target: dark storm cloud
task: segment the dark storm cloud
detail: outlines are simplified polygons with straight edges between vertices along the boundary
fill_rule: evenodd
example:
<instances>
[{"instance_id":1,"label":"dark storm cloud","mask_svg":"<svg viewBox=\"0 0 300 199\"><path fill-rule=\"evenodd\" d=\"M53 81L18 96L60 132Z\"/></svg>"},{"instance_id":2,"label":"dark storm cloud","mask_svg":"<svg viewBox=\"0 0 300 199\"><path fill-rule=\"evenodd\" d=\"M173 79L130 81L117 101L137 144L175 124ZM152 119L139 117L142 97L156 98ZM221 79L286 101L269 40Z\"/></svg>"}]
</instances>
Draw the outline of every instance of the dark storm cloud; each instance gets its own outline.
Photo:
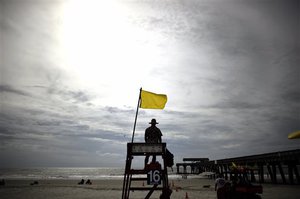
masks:
<instances>
[{"instance_id":1,"label":"dark storm cloud","mask_svg":"<svg viewBox=\"0 0 300 199\"><path fill-rule=\"evenodd\" d=\"M251 102L247 102L240 100L235 100L237 101L230 99L232 100L226 100L215 105L210 106L212 107L206 107L209 108L226 109L235 109L239 110L248 109L257 109L263 107L263 105L250 103Z\"/></svg>"},{"instance_id":2,"label":"dark storm cloud","mask_svg":"<svg viewBox=\"0 0 300 199\"><path fill-rule=\"evenodd\" d=\"M38 132L37 136L45 132L52 135L66 135L73 136L77 135L84 136L86 131L88 135L96 133L96 130L91 130L89 124L80 124L82 120L84 121L87 119L92 122L96 122L101 118L107 118L112 117L113 112L110 110L117 110L117 108L107 107L101 108L94 107L90 109L87 105L85 110L83 109L75 115L69 114L78 110L76 103L80 104L87 101L88 95L80 91L58 90L52 89L50 93L48 87L38 87L43 89L52 95L58 96L58 98L52 96L50 99L55 107L50 109L37 107L12 107L8 102L2 109L0 123L1 121L2 134L7 134L10 130L17 131L17 134L27 134L27 131ZM1 92L11 92L6 97L10 97L11 93L15 93L24 95L24 92L22 92L10 86L1 86ZM34 96L25 95L31 102L39 102L40 96ZM93 108L98 110L97 115L91 117L90 112ZM68 101L77 102L72 106L67 105ZM65 112L60 112L61 108L65 110ZM48 103L46 100L45 105ZM129 111L123 111L126 113ZM124 121L121 118L120 121Z\"/></svg>"},{"instance_id":3,"label":"dark storm cloud","mask_svg":"<svg viewBox=\"0 0 300 199\"><path fill-rule=\"evenodd\" d=\"M281 96L282 98L283 99L292 103L299 103L300 101L300 91L295 90L293 91L294 90L290 91L283 92Z\"/></svg>"},{"instance_id":4,"label":"dark storm cloud","mask_svg":"<svg viewBox=\"0 0 300 199\"><path fill-rule=\"evenodd\" d=\"M90 101L93 98L90 96L85 92L84 91L80 91L70 90L66 88L59 88L57 87L58 85L50 87L47 90L50 95L57 95L61 97L62 99L67 100L72 100L76 102L80 102L82 103Z\"/></svg>"},{"instance_id":5,"label":"dark storm cloud","mask_svg":"<svg viewBox=\"0 0 300 199\"><path fill-rule=\"evenodd\" d=\"M17 94L19 95L30 96L29 94L24 91L16 89L14 87L7 85L0 85L0 93L5 92Z\"/></svg>"},{"instance_id":6,"label":"dark storm cloud","mask_svg":"<svg viewBox=\"0 0 300 199\"><path fill-rule=\"evenodd\" d=\"M121 109L117 107L113 107L108 106L104 107L104 110L107 111L112 114L116 114L123 113L123 114L125 113L134 114L135 112L136 111L132 109L124 110L126 109Z\"/></svg>"},{"instance_id":7,"label":"dark storm cloud","mask_svg":"<svg viewBox=\"0 0 300 199\"><path fill-rule=\"evenodd\" d=\"M123 145L121 144L116 145L115 143L123 143L125 138L123 133L102 129L101 126L92 128L88 125L80 124L81 118L76 119L62 113L47 113L47 111L41 112L37 115L36 111L4 109L1 115L0 125L1 127L0 138L2 153L11 154L11 155L3 164L3 166L11 164L17 166L14 160L16 158L23 153L25 155L31 152L41 158L41 161L35 165L47 166L45 159L37 154L47 154L51 153L53 155L49 155L49 160L54 162L58 158L62 164L62 165L71 166L83 155L86 157L102 155L111 151L115 151L115 154L118 154L124 150L115 150ZM84 166L102 164L99 157L99 160L82 162L80 165ZM68 160L59 157L63 155L68 156ZM105 114L110 114L104 110L102 114L105 118ZM35 112L34 116L30 113ZM91 118L93 119L98 120L98 118ZM100 150L102 153L98 154Z\"/></svg>"}]
</instances>

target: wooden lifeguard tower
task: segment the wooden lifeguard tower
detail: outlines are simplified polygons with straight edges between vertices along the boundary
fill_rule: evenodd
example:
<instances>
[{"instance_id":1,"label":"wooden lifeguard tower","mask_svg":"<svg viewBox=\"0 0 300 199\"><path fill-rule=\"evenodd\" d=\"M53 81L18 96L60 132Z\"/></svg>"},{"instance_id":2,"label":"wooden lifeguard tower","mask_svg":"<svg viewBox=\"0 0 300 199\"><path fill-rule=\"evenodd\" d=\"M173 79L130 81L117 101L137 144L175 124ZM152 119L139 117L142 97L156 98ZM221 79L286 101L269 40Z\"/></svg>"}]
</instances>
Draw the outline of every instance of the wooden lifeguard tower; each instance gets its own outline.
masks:
<instances>
[{"instance_id":1,"label":"wooden lifeguard tower","mask_svg":"<svg viewBox=\"0 0 300 199\"><path fill-rule=\"evenodd\" d=\"M145 199L149 199L153 192L158 190L162 190L162 195L170 193L168 181L168 176L166 160L166 143L127 143L127 153L125 169L122 195L122 199L129 199L130 191L148 191L148 193L145 197ZM162 164L157 162L148 164L142 169L132 169L132 161L134 158L134 156L145 156L148 155L152 155L161 156L163 161ZM138 180L141 183L133 183ZM148 182L145 186L144 182ZM161 198L167 198L166 196Z\"/></svg>"}]
</instances>

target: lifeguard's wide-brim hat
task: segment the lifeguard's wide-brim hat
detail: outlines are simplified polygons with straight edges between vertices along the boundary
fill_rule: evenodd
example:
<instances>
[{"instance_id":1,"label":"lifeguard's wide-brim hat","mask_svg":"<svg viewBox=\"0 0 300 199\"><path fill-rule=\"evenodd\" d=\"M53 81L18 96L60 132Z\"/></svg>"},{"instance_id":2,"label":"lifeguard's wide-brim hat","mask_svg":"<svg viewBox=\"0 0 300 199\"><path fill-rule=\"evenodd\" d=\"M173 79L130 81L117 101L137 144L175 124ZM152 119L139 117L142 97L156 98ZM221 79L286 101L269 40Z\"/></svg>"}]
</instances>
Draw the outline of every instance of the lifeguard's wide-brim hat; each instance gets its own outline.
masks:
<instances>
[{"instance_id":1,"label":"lifeguard's wide-brim hat","mask_svg":"<svg viewBox=\"0 0 300 199\"><path fill-rule=\"evenodd\" d=\"M149 124L158 124L160 123L156 122L156 119L152 119L150 123L149 121Z\"/></svg>"}]
</instances>

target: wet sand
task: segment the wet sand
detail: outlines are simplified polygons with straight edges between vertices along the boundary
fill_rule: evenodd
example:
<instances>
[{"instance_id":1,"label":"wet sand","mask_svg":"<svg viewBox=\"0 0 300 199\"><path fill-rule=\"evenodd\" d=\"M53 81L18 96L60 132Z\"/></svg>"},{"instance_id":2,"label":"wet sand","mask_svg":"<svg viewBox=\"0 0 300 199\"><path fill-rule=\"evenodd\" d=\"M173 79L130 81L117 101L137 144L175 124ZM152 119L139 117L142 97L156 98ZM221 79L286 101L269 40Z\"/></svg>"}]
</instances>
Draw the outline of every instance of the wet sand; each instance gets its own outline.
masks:
<instances>
[{"instance_id":1,"label":"wet sand","mask_svg":"<svg viewBox=\"0 0 300 199\"><path fill-rule=\"evenodd\" d=\"M1 199L80 199L121 199L122 191L123 179L118 180L114 179L112 180L92 180L93 185L78 185L79 180L38 180L39 184L37 185L29 185L35 180L6 180L6 185L0 187L0 193ZM214 180L208 179L202 179L196 178L194 179L179 179L169 180L173 192L171 196L172 199L185 199L187 195L191 199L216 199L216 193L214 190ZM263 184L264 193L261 195L263 199L296 199L300 198L300 185L279 185ZM143 191L130 192L130 198L144 198L148 192ZM160 190L153 193L152 198L159 198ZM142 187L142 182L138 182Z\"/></svg>"}]
</instances>

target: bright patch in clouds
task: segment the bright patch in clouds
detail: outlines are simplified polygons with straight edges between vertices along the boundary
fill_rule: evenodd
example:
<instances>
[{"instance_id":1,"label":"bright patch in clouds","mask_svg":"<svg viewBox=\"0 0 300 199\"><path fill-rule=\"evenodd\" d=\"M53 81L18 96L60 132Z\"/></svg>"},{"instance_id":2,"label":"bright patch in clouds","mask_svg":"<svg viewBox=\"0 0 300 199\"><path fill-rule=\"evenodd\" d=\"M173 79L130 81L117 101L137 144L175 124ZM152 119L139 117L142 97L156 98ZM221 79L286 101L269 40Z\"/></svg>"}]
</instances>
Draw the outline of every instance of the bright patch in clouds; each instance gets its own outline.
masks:
<instances>
[{"instance_id":1,"label":"bright patch in clouds","mask_svg":"<svg viewBox=\"0 0 300 199\"><path fill-rule=\"evenodd\" d=\"M64 4L62 11L62 24L58 31L62 45L65 66L63 67L75 81L74 84L80 87L84 86L92 92L99 94L101 99L98 103L111 104L116 106L125 105L135 105L139 87L148 83L146 79L150 74L154 64L160 60L158 55L160 50L157 46L160 42L160 37L152 32L135 26L128 18L128 12L134 11L112 1L104 1L90 0L88 1L69 1ZM156 81L151 83L153 87L159 87L160 81ZM120 101L120 96L125 96Z\"/></svg>"}]
</instances>

